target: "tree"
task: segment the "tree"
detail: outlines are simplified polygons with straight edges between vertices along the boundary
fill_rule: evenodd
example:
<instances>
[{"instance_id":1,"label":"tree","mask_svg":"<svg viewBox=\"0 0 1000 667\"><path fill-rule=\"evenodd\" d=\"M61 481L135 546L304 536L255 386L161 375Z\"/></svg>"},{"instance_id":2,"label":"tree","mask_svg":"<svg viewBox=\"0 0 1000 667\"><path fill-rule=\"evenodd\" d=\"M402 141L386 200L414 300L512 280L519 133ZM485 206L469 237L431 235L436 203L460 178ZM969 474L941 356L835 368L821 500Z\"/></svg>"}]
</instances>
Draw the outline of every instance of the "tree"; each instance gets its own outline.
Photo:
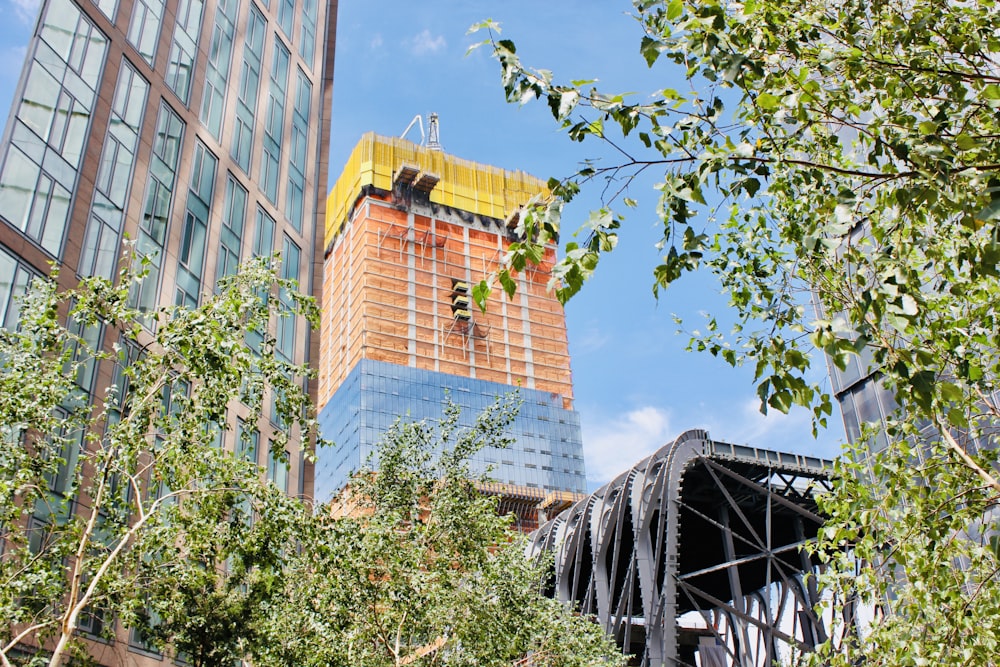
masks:
<instances>
[{"instance_id":1,"label":"tree","mask_svg":"<svg viewBox=\"0 0 1000 667\"><path fill-rule=\"evenodd\" d=\"M993 0L920 3L849 0L744 0L634 0L635 16L642 33L636 57L689 89L663 87L646 102L600 91L590 82L558 83L550 72L526 68L493 22L479 25L501 66L502 83L510 102L545 101L571 141L605 141L621 160L588 162L567 179L550 181L552 196L521 217L516 242L495 278L508 293L515 289L509 273L538 260L541 246L559 235L562 204L587 186L603 182L605 203L567 244L551 285L564 301L577 292L615 242L625 220L613 207L638 205L619 195L637 172L653 169L662 174L655 211L663 224L663 260L652 269L654 293L699 269L715 274L729 297L735 324L729 332L709 317L706 334L691 334L690 347L753 368L762 410L812 409L815 429L824 427L833 407L829 395L807 372L824 358L841 369L857 358L890 392L900 410L869 432L841 463L838 485L824 507L832 516L819 548L831 565L827 582L841 600L859 598L887 610L861 639L849 637L820 651L832 664L848 664L860 654L877 664L991 664L995 658L1000 591L994 507L999 491L994 433L1000 414L996 383L1000 375L1000 331L996 314L1000 253L1000 14ZM859 578L840 550L849 543L866 564ZM868 455L877 430L886 437L885 450ZM474 292L482 307L493 283L485 280Z\"/></svg>"},{"instance_id":2,"label":"tree","mask_svg":"<svg viewBox=\"0 0 1000 667\"><path fill-rule=\"evenodd\" d=\"M439 425L399 421L386 433L378 449L378 472L362 471L351 483L347 515L319 514L303 540L303 551L287 565L294 576L285 576L285 594L277 597L253 663L259 666L357 665L362 667L452 665L509 666L519 664L559 667L625 664L619 650L592 620L573 613L571 608L543 594L546 564L525 558L525 538L511 530L509 518L498 517L496 501L478 492L467 458L484 446L503 446L503 433L516 411L516 401L510 396L480 415L472 429L458 428L459 406L448 404Z\"/></svg>"},{"instance_id":3,"label":"tree","mask_svg":"<svg viewBox=\"0 0 1000 667\"><path fill-rule=\"evenodd\" d=\"M0 621L7 630L0 651L0 665L91 663L86 637L113 637L117 618L152 650L167 651L197 667L230 665L245 659L256 665L508 665L527 657L534 665L618 665L623 659L597 625L543 594L544 565L525 558L525 543L496 512L496 503L477 491L466 461L481 446L504 444L503 432L516 410L513 398L482 415L473 429L459 432L457 406L449 405L439 427L397 422L380 452L380 473L358 476L353 489L361 514L337 518L285 493L263 478L250 426L239 429L234 447L221 448L219 435L229 410L239 401L245 425L257 424L271 391L282 427L271 433L272 451L282 452L290 432L309 438L314 422L300 379L312 372L276 357L267 333L274 290L286 290L299 313L315 321L314 301L295 292L293 282L277 279L274 266L257 261L226 280L197 308L160 310L150 339L148 314L129 307L129 291L138 279L125 270L116 286L102 279L86 279L74 290L58 293L53 279L36 280L21 305L18 330L0 330L0 516L4 551L0 563ZM95 403L76 380L100 361L114 363L114 385ZM90 331L100 323L125 333L112 352L101 351ZM264 336L259 351L246 344L249 333ZM149 340L141 351L128 341Z\"/></svg>"},{"instance_id":4,"label":"tree","mask_svg":"<svg viewBox=\"0 0 1000 667\"><path fill-rule=\"evenodd\" d=\"M36 279L21 306L18 330L0 330L0 520L4 553L0 563L0 623L6 630L0 650L0 664L10 665L27 650L38 650L33 663L65 664L69 653L86 658L82 635L113 634L116 616L161 650L168 641L195 665L229 665L243 656L243 647L256 624L254 616L273 587L267 580L278 572L302 508L266 481L255 461L219 447L228 409L238 402L246 406L245 423L257 425L268 389L277 395L276 411L286 427L272 434L280 453L293 428L308 439L313 429L301 380L312 371L280 360L268 342L269 291L282 288L294 295L295 313L315 321L315 303L296 292L294 283L277 279L274 267L260 260L220 282L219 290L194 309L168 308L156 313L153 337L141 328L150 318L129 305L129 289L144 277L123 271L117 286L103 279L85 278L77 289L59 293L52 279ZM114 363L114 385L95 401L76 382L101 362ZM110 353L97 346L91 333L100 325L124 335ZM250 332L265 337L259 352L245 343ZM250 444L247 428L236 450ZM149 340L141 350L134 341Z\"/></svg>"}]
</instances>

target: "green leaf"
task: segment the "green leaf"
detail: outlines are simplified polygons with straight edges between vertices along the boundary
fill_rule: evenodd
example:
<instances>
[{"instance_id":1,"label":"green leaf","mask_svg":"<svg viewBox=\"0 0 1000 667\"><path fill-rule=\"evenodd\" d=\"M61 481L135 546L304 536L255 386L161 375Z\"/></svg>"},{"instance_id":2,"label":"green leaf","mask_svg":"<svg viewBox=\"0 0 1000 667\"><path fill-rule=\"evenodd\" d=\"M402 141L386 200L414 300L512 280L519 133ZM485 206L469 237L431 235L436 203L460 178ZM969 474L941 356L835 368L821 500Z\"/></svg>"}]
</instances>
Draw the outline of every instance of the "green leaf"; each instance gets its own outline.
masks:
<instances>
[{"instance_id":1,"label":"green leaf","mask_svg":"<svg viewBox=\"0 0 1000 667\"><path fill-rule=\"evenodd\" d=\"M987 222L1000 219L1000 198L992 200L990 204L985 207L976 214L976 219Z\"/></svg>"},{"instance_id":2,"label":"green leaf","mask_svg":"<svg viewBox=\"0 0 1000 667\"><path fill-rule=\"evenodd\" d=\"M977 147L978 143L976 140L966 133L960 133L955 139L956 146L961 150L971 150Z\"/></svg>"},{"instance_id":3,"label":"green leaf","mask_svg":"<svg viewBox=\"0 0 1000 667\"><path fill-rule=\"evenodd\" d=\"M498 279L502 286L502 287L508 298L513 297L517 289L517 285L515 281L507 270L501 270L498 274Z\"/></svg>"},{"instance_id":4,"label":"green leaf","mask_svg":"<svg viewBox=\"0 0 1000 667\"><path fill-rule=\"evenodd\" d=\"M774 95L767 93L760 93L756 99L756 103L763 111L772 111L778 108L780 103L780 99Z\"/></svg>"},{"instance_id":5,"label":"green leaf","mask_svg":"<svg viewBox=\"0 0 1000 667\"><path fill-rule=\"evenodd\" d=\"M648 36L644 36L640 46L640 52L644 58L648 66L652 66L660 56L660 43Z\"/></svg>"},{"instance_id":6,"label":"green leaf","mask_svg":"<svg viewBox=\"0 0 1000 667\"><path fill-rule=\"evenodd\" d=\"M674 21L680 17L683 14L684 8L683 0L670 0L667 7L667 19L670 21Z\"/></svg>"},{"instance_id":7,"label":"green leaf","mask_svg":"<svg viewBox=\"0 0 1000 667\"><path fill-rule=\"evenodd\" d=\"M492 291L487 281L484 279L473 286L472 291L473 300L482 312L486 312L487 305L487 301Z\"/></svg>"}]
</instances>

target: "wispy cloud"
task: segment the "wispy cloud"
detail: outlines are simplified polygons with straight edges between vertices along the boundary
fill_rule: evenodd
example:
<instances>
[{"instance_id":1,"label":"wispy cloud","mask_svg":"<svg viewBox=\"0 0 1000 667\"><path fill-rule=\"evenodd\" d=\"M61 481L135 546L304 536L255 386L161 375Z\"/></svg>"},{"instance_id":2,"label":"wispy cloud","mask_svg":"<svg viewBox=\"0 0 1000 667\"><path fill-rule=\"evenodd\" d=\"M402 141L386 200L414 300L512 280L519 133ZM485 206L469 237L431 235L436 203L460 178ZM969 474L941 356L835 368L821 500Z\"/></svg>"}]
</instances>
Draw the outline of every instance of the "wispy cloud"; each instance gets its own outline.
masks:
<instances>
[{"instance_id":1,"label":"wispy cloud","mask_svg":"<svg viewBox=\"0 0 1000 667\"><path fill-rule=\"evenodd\" d=\"M5 0L12 8L15 16L22 22L27 24L32 22L36 17L41 0Z\"/></svg>"},{"instance_id":2,"label":"wispy cloud","mask_svg":"<svg viewBox=\"0 0 1000 667\"><path fill-rule=\"evenodd\" d=\"M597 351L605 347L611 341L611 336L606 332L595 326L589 326L583 333L576 342L576 352L585 354L591 352Z\"/></svg>"},{"instance_id":3,"label":"wispy cloud","mask_svg":"<svg viewBox=\"0 0 1000 667\"><path fill-rule=\"evenodd\" d=\"M376 50L380 49L383 45L383 38L381 33L375 33L369 42L369 50Z\"/></svg>"},{"instance_id":4,"label":"wispy cloud","mask_svg":"<svg viewBox=\"0 0 1000 667\"><path fill-rule=\"evenodd\" d=\"M3 49L1 59L7 63L21 63L24 61L27 51L27 47L23 45L11 46ZM17 74L16 71L13 75L16 81Z\"/></svg>"},{"instance_id":5,"label":"wispy cloud","mask_svg":"<svg viewBox=\"0 0 1000 667\"><path fill-rule=\"evenodd\" d=\"M660 448L676 435L672 431L669 412L654 406L643 406L609 419L597 418L596 422L584 419L584 447L588 481L602 484L629 468L641 459Z\"/></svg>"},{"instance_id":6,"label":"wispy cloud","mask_svg":"<svg viewBox=\"0 0 1000 667\"><path fill-rule=\"evenodd\" d=\"M436 53L442 51L447 45L446 41L443 35L433 36L429 29L426 29L408 41L410 49L414 55L427 55Z\"/></svg>"}]
</instances>

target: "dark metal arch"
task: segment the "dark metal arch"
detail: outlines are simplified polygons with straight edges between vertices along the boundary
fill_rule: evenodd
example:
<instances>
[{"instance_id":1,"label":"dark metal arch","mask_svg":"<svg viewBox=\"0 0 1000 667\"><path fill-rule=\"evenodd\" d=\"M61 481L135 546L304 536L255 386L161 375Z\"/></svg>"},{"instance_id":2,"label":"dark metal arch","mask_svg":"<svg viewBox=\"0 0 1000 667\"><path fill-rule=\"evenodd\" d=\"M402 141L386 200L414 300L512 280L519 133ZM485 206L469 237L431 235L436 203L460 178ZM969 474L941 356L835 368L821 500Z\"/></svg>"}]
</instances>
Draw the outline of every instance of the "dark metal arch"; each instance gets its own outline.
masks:
<instances>
[{"instance_id":1,"label":"dark metal arch","mask_svg":"<svg viewBox=\"0 0 1000 667\"><path fill-rule=\"evenodd\" d=\"M818 567L801 548L822 526L813 494L817 488L827 488L831 462L817 458L713 441L704 430L690 430L539 528L532 536L531 552L554 551L555 592L559 599L576 601L582 612L595 615L611 635L645 667L695 665L695 653L702 653L701 665L764 666L811 648L826 637L825 622L813 611L818 601L813 573Z\"/></svg>"}]
</instances>

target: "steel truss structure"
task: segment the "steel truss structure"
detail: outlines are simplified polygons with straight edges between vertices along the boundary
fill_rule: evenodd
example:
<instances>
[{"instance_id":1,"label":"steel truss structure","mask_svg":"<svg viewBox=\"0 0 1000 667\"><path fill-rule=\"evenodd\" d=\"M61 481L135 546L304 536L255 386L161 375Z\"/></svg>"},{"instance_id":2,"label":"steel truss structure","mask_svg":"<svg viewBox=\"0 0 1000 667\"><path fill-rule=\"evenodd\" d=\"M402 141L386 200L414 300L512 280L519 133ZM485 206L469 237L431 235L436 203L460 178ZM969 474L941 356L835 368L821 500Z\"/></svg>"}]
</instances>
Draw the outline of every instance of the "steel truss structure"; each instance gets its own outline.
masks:
<instances>
[{"instance_id":1,"label":"steel truss structure","mask_svg":"<svg viewBox=\"0 0 1000 667\"><path fill-rule=\"evenodd\" d=\"M831 462L820 459L712 441L704 430L689 431L539 528L532 536L531 552L554 551L554 595L577 603L582 613L593 614L639 666L650 667L685 665L763 667L808 650L827 637L827 623L814 612L818 600L815 577L805 577L819 567L800 547L815 537L822 524L813 495L816 488L827 488Z\"/></svg>"}]
</instances>

